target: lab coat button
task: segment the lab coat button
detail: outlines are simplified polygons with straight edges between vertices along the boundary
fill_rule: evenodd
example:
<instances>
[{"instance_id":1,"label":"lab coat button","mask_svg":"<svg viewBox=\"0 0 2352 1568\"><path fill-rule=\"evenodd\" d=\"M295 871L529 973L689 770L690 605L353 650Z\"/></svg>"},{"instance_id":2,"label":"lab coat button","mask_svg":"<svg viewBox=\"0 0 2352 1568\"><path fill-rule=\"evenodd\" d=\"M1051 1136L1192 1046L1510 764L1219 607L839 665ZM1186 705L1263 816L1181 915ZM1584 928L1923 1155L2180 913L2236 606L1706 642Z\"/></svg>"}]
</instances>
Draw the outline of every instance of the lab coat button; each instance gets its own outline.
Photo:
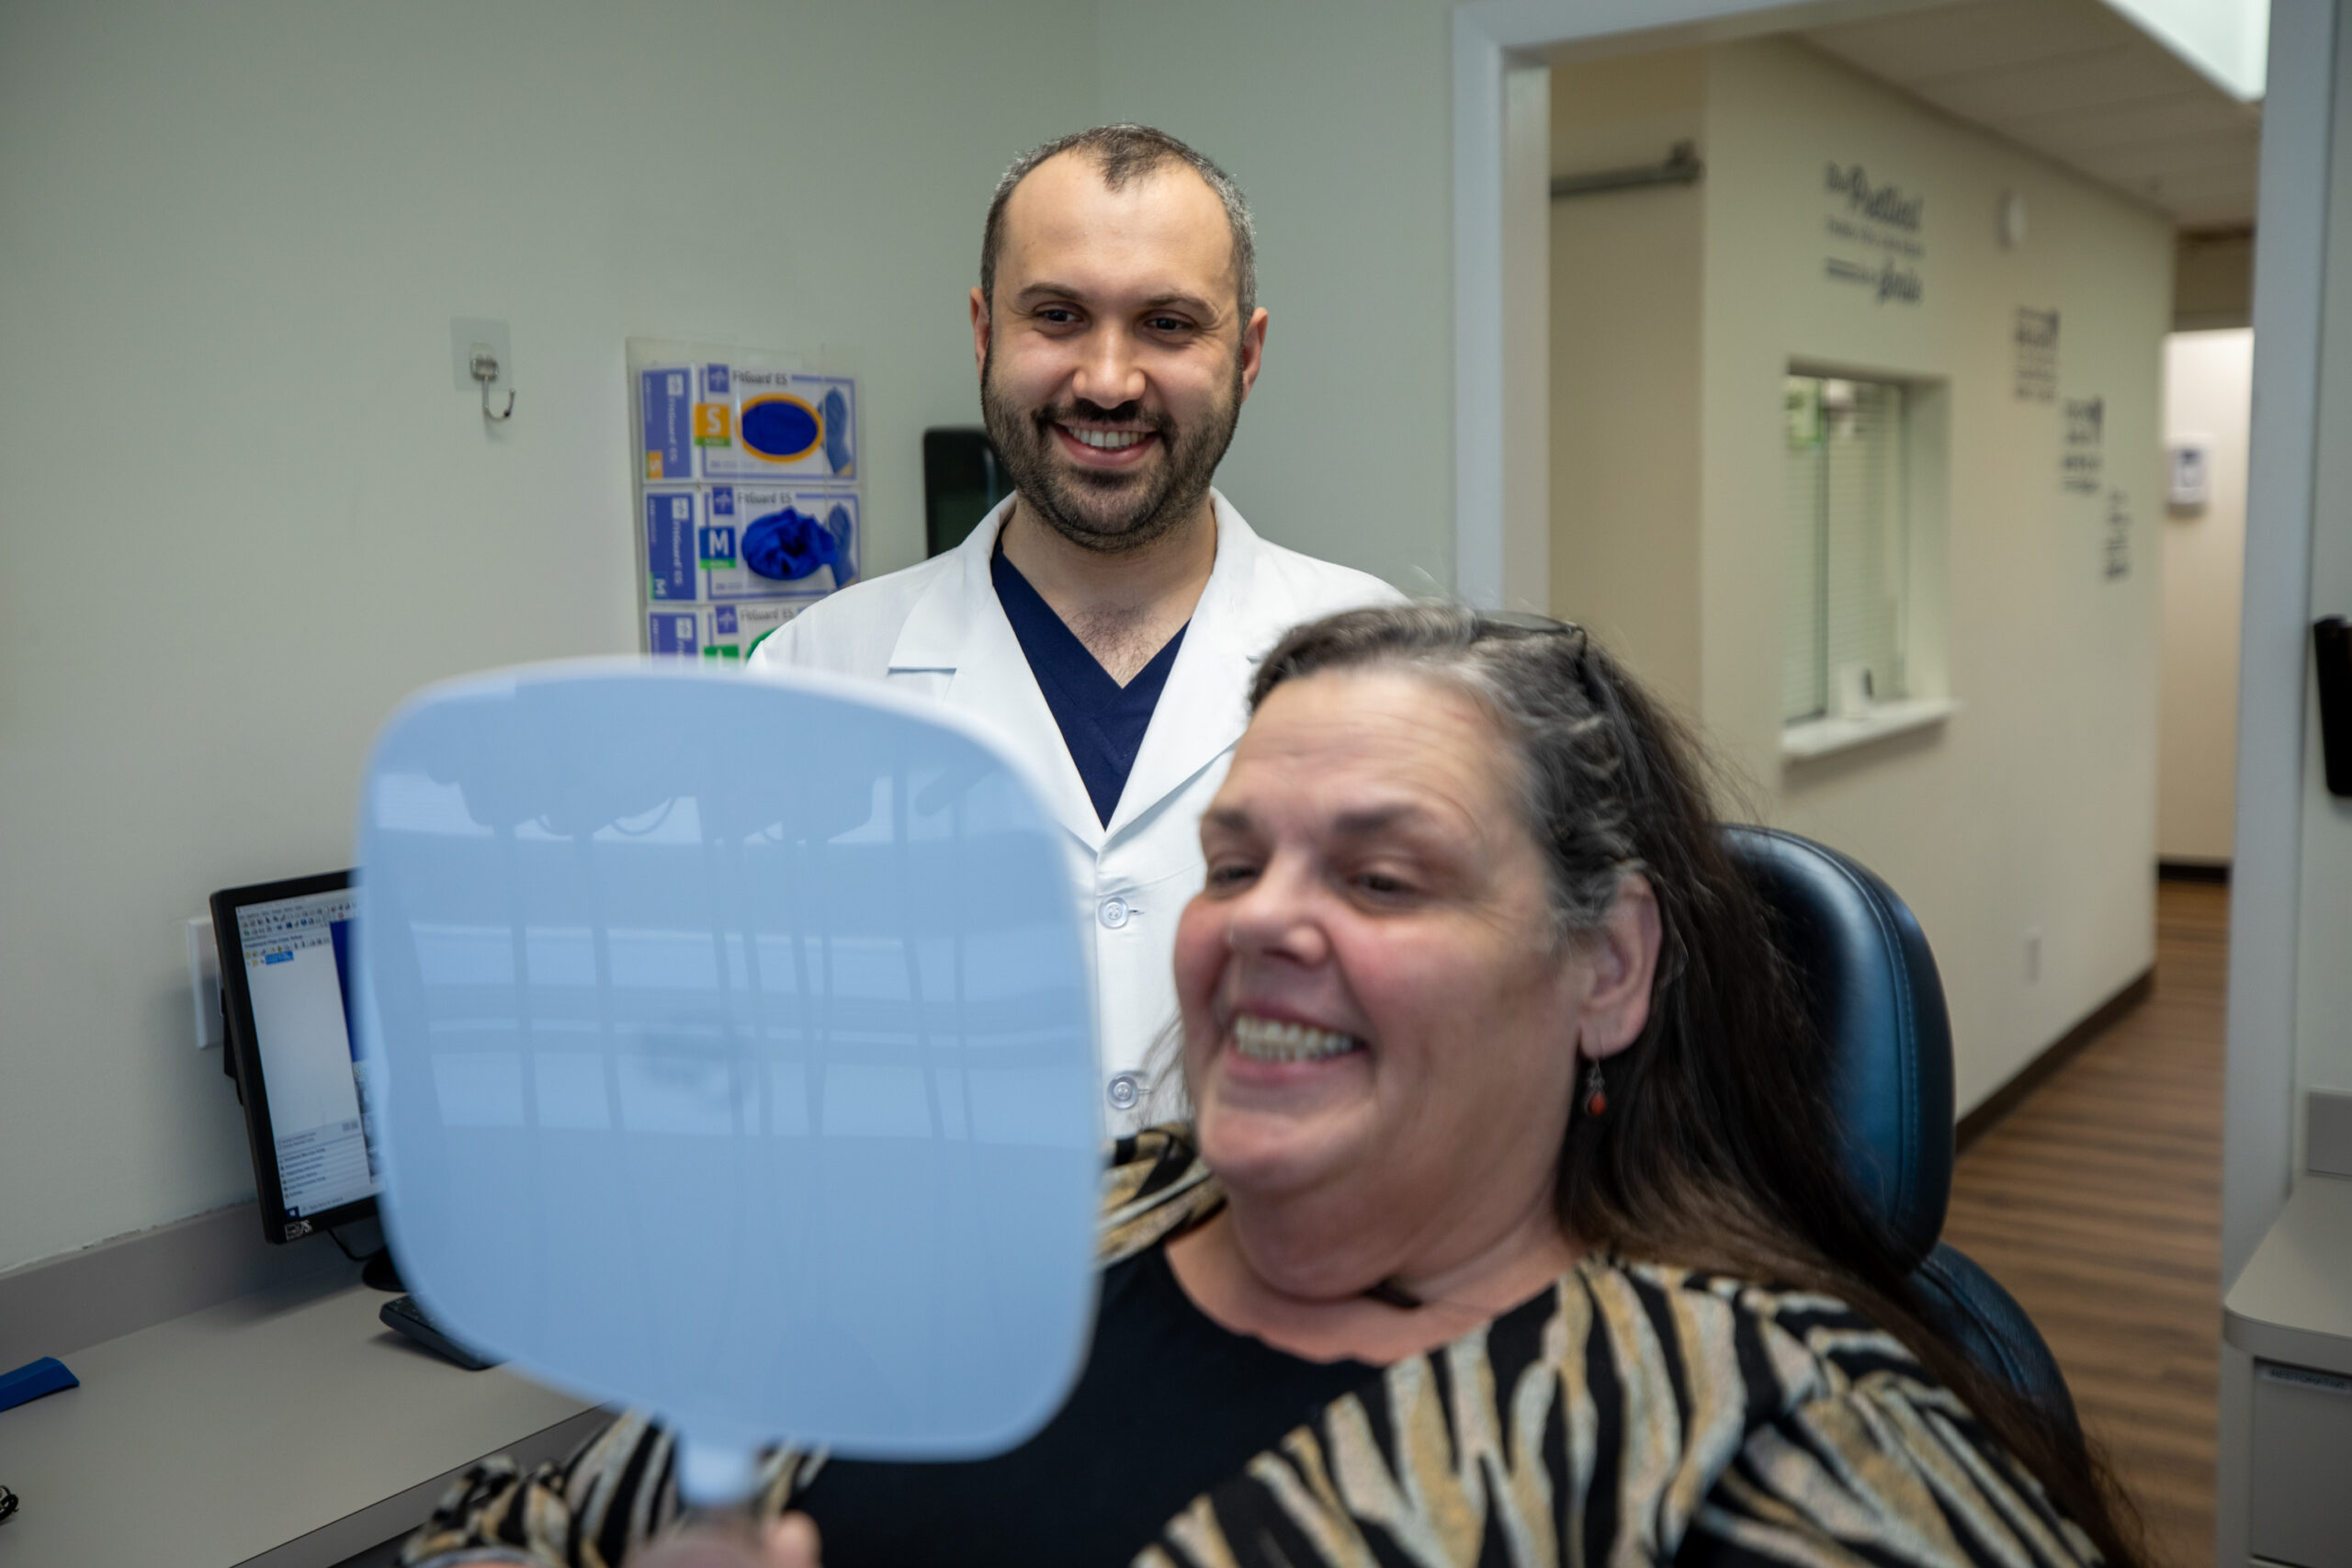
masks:
<instances>
[{"instance_id":1,"label":"lab coat button","mask_svg":"<svg viewBox=\"0 0 2352 1568\"><path fill-rule=\"evenodd\" d=\"M1139 1075L1133 1072L1121 1072L1109 1078L1106 1091L1108 1101L1114 1109L1122 1111L1132 1110L1141 1099Z\"/></svg>"},{"instance_id":2,"label":"lab coat button","mask_svg":"<svg viewBox=\"0 0 2352 1568\"><path fill-rule=\"evenodd\" d=\"M1099 911L1101 922L1105 927L1115 930L1123 927L1127 922L1130 913L1129 908L1122 898L1114 897L1102 901Z\"/></svg>"}]
</instances>

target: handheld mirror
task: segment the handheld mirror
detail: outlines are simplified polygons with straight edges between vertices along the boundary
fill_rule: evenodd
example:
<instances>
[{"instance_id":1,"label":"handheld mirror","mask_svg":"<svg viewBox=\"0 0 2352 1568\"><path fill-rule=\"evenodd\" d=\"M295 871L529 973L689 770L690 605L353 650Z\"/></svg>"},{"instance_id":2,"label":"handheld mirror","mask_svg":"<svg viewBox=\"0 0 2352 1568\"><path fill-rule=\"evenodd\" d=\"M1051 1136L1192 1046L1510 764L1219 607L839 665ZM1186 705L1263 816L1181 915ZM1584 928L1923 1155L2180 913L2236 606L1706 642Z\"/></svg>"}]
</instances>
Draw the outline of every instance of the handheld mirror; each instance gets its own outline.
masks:
<instances>
[{"instance_id":1,"label":"handheld mirror","mask_svg":"<svg viewBox=\"0 0 2352 1568\"><path fill-rule=\"evenodd\" d=\"M651 1410L684 1433L688 1502L718 1503L749 1488L753 1450L782 1438L872 1457L970 1458L1012 1447L1049 1418L1078 1374L1093 1305L1092 1238L1100 1153L1088 976L1058 833L1013 761L979 729L934 707L815 676L774 681L601 662L509 671L432 689L401 709L379 737L364 784L358 852L369 1115L384 1163L386 1226L408 1284L451 1331L549 1383Z\"/></svg>"}]
</instances>

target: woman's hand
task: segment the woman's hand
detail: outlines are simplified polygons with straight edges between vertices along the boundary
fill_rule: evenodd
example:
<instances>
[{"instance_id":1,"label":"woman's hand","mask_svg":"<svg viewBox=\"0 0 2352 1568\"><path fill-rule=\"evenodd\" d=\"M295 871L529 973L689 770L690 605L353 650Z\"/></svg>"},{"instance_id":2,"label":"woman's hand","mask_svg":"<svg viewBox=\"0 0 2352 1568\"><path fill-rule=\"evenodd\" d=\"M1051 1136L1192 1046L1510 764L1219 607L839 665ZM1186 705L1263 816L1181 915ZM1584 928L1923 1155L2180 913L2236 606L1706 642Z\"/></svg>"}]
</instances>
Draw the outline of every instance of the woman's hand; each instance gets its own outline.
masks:
<instances>
[{"instance_id":1,"label":"woman's hand","mask_svg":"<svg viewBox=\"0 0 2352 1568\"><path fill-rule=\"evenodd\" d=\"M628 1568L821 1568L820 1533L805 1514L788 1513L763 1527L754 1541L734 1533L713 1530L695 1530L655 1541L628 1560Z\"/></svg>"}]
</instances>

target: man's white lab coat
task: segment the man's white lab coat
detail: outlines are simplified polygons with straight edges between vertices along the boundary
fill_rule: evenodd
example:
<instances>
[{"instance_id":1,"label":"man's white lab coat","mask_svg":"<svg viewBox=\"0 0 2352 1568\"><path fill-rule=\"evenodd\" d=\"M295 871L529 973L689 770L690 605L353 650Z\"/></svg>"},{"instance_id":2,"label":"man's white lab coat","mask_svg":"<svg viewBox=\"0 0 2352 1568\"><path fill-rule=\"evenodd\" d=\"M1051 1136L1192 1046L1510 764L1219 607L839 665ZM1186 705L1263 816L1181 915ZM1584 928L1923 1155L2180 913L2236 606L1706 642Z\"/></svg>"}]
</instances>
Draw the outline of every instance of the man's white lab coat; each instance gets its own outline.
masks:
<instances>
[{"instance_id":1,"label":"man's white lab coat","mask_svg":"<svg viewBox=\"0 0 2352 1568\"><path fill-rule=\"evenodd\" d=\"M1132 1126L1145 1088L1140 1071L1152 1043L1175 1019L1171 955L1178 915L1204 880L1196 827L1247 722L1246 689L1258 660L1290 626L1338 610L1402 599L1380 579L1261 541L1221 495L1212 492L1218 532L1215 561L1110 824L1102 825L993 588L989 561L1011 500L986 517L957 549L912 568L846 587L785 625L758 646L749 668L802 667L884 681L982 716L1029 760L1046 788L1046 807L1066 830L1093 953L1107 1117L1114 1132Z\"/></svg>"}]
</instances>

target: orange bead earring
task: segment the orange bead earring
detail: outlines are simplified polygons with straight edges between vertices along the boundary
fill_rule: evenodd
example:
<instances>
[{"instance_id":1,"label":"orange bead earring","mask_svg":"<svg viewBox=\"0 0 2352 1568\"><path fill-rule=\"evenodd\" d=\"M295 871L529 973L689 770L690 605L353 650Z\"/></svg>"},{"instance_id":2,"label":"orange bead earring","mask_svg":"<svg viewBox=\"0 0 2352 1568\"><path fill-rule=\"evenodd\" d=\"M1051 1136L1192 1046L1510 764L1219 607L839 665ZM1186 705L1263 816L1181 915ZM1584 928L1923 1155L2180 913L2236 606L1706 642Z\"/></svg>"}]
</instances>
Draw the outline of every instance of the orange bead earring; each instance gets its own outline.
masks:
<instances>
[{"instance_id":1,"label":"orange bead earring","mask_svg":"<svg viewBox=\"0 0 2352 1568\"><path fill-rule=\"evenodd\" d=\"M1602 1071L1600 1063L1596 1060L1590 1065L1585 1087L1585 1111L1588 1117L1598 1118L1605 1113L1608 1104Z\"/></svg>"}]
</instances>

